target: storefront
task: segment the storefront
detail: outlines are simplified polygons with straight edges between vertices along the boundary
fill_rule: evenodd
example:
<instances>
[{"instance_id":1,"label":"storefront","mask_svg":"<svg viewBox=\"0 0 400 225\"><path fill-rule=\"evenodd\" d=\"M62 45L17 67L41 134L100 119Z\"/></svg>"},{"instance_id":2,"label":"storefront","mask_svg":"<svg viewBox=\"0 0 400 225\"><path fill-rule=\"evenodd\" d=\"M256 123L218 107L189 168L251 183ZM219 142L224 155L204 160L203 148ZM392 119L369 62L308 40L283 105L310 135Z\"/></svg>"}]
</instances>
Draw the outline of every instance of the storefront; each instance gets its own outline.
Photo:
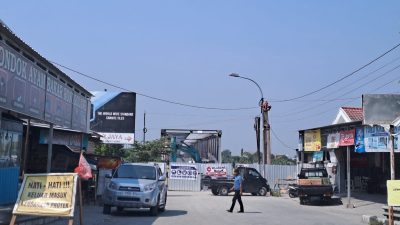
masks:
<instances>
[{"instance_id":1,"label":"storefront","mask_svg":"<svg viewBox=\"0 0 400 225\"><path fill-rule=\"evenodd\" d=\"M37 135L33 129L29 129L30 125L24 127L23 123L39 122L53 126L75 130L87 134L89 130L89 112L91 94L70 78L20 39L4 24L0 21L0 182L3 186L0 190L0 205L11 204L15 202L18 191L18 182L25 171L24 165L32 164L33 159L28 157L30 136ZM46 166L47 162L52 163L47 159L48 153L34 163ZM52 153L51 143L46 150Z\"/></svg>"},{"instance_id":2,"label":"storefront","mask_svg":"<svg viewBox=\"0 0 400 225\"><path fill-rule=\"evenodd\" d=\"M355 122L338 124L299 131L299 138L300 162L303 167L323 166L327 168L328 173L331 177L331 182L337 193L345 193L347 189L347 147L350 151L350 187L352 191L356 191L372 193L386 193L386 182L390 177L389 135L381 126L363 126L360 121ZM397 137L395 143L396 152L399 152L398 146L399 146ZM400 167L398 164L396 170L397 177L399 177ZM396 162L400 159L399 154L396 154Z\"/></svg>"}]
</instances>

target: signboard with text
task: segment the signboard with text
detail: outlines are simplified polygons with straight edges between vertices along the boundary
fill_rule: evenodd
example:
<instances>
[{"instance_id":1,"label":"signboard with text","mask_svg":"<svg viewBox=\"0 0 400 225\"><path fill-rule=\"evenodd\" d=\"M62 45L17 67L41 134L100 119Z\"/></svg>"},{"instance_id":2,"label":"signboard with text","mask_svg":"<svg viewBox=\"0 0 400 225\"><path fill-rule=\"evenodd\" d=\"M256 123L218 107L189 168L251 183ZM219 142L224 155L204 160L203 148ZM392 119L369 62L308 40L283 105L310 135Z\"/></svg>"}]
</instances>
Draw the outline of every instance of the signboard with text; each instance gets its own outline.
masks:
<instances>
[{"instance_id":1,"label":"signboard with text","mask_svg":"<svg viewBox=\"0 0 400 225\"><path fill-rule=\"evenodd\" d=\"M134 144L134 133L108 133L98 132L102 137L100 138L103 143L114 144Z\"/></svg>"},{"instance_id":2,"label":"signboard with text","mask_svg":"<svg viewBox=\"0 0 400 225\"><path fill-rule=\"evenodd\" d=\"M175 164L171 164L170 167L170 173L169 178L172 179L192 180L196 180L197 174L197 166L188 164L188 165Z\"/></svg>"},{"instance_id":3,"label":"signboard with text","mask_svg":"<svg viewBox=\"0 0 400 225\"><path fill-rule=\"evenodd\" d=\"M136 104L136 93L130 92L93 92L94 97L92 100L93 110L90 123L91 129L103 135L102 140L104 143L115 144L134 144Z\"/></svg>"},{"instance_id":4,"label":"signboard with text","mask_svg":"<svg viewBox=\"0 0 400 225\"><path fill-rule=\"evenodd\" d=\"M353 130L341 131L340 133L340 137L339 146L350 146L354 145L355 139L355 129L351 129Z\"/></svg>"},{"instance_id":5,"label":"signboard with text","mask_svg":"<svg viewBox=\"0 0 400 225\"><path fill-rule=\"evenodd\" d=\"M387 184L388 200L388 206L400 206L400 180L387 180Z\"/></svg>"},{"instance_id":6,"label":"signboard with text","mask_svg":"<svg viewBox=\"0 0 400 225\"><path fill-rule=\"evenodd\" d=\"M77 181L78 175L74 173L51 173L49 174L26 174L19 193L18 199L14 207L13 214L16 215L26 215L49 216L69 217L73 217L75 205L75 195L77 187Z\"/></svg>"},{"instance_id":7,"label":"signboard with text","mask_svg":"<svg viewBox=\"0 0 400 225\"><path fill-rule=\"evenodd\" d=\"M88 116L89 100L79 94L75 93L72 88L55 76L52 75L37 65L32 61L0 40L0 107L9 110L20 113L27 116L60 126L86 132L89 130L87 118ZM80 111L73 115L72 112L73 105L77 105L81 107ZM75 95L79 95L81 99L74 98ZM77 118L79 123L72 124Z\"/></svg>"},{"instance_id":8,"label":"signboard with text","mask_svg":"<svg viewBox=\"0 0 400 225\"><path fill-rule=\"evenodd\" d=\"M308 130L304 132L304 151L320 151L321 149L321 134L320 130Z\"/></svg>"},{"instance_id":9,"label":"signboard with text","mask_svg":"<svg viewBox=\"0 0 400 225\"><path fill-rule=\"evenodd\" d=\"M222 165L207 165L205 168L204 174L207 176L218 177L226 177L227 175L227 170L226 166Z\"/></svg>"},{"instance_id":10,"label":"signboard with text","mask_svg":"<svg viewBox=\"0 0 400 225\"><path fill-rule=\"evenodd\" d=\"M331 133L333 134L328 134L327 147L328 149L332 149L337 148L339 147L340 133Z\"/></svg>"}]
</instances>

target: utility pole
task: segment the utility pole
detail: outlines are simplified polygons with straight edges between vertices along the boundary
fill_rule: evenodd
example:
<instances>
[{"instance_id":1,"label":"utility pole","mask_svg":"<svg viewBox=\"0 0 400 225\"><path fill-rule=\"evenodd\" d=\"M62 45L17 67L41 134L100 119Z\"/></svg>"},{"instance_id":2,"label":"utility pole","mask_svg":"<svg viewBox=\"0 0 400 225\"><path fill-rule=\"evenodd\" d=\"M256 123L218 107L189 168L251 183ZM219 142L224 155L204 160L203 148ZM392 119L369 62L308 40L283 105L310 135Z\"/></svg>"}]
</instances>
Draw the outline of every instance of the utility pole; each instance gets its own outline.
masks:
<instances>
[{"instance_id":1,"label":"utility pole","mask_svg":"<svg viewBox=\"0 0 400 225\"><path fill-rule=\"evenodd\" d=\"M143 134L143 144L145 144L146 138L147 129L146 126L146 112L144 112L144 119Z\"/></svg>"},{"instance_id":2,"label":"utility pole","mask_svg":"<svg viewBox=\"0 0 400 225\"><path fill-rule=\"evenodd\" d=\"M395 180L395 165L394 146L394 126L392 125L390 125L389 135L390 137L390 160L391 176L391 180ZM394 225L394 210L393 206L389 206L388 211L388 213L389 225Z\"/></svg>"},{"instance_id":3,"label":"utility pole","mask_svg":"<svg viewBox=\"0 0 400 225\"><path fill-rule=\"evenodd\" d=\"M269 117L268 112L270 111L271 107L266 100L265 102L264 99L261 99L260 103L262 115L263 117L263 136L264 158L264 162L269 165L271 164L271 153L270 134L270 130Z\"/></svg>"},{"instance_id":4,"label":"utility pole","mask_svg":"<svg viewBox=\"0 0 400 225\"><path fill-rule=\"evenodd\" d=\"M256 132L256 136L257 152L257 162L259 166L259 172L262 173L265 171L261 171L261 161L260 144L260 117L256 115L255 120L254 128ZM265 176L264 173L263 176Z\"/></svg>"}]
</instances>

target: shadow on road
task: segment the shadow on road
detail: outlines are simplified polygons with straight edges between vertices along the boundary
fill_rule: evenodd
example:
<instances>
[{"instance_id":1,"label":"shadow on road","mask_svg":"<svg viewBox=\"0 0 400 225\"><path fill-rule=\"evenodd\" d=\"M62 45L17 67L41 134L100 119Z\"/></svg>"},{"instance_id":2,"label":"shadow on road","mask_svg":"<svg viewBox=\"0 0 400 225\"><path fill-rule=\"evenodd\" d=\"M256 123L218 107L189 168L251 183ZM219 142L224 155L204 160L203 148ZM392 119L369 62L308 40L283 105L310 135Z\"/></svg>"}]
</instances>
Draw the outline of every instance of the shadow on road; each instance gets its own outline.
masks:
<instances>
[{"instance_id":1,"label":"shadow on road","mask_svg":"<svg viewBox=\"0 0 400 225\"><path fill-rule=\"evenodd\" d=\"M324 201L318 200L307 202L307 204L305 205L314 206L334 206L343 205L341 198L333 198L329 201Z\"/></svg>"},{"instance_id":2,"label":"shadow on road","mask_svg":"<svg viewBox=\"0 0 400 225\"><path fill-rule=\"evenodd\" d=\"M128 209L120 212L116 211L113 211L111 215L115 216L124 217L152 217L150 214L149 210L134 210ZM166 210L165 212L159 213L158 217L171 217L182 216L187 214L187 211L183 210Z\"/></svg>"}]
</instances>

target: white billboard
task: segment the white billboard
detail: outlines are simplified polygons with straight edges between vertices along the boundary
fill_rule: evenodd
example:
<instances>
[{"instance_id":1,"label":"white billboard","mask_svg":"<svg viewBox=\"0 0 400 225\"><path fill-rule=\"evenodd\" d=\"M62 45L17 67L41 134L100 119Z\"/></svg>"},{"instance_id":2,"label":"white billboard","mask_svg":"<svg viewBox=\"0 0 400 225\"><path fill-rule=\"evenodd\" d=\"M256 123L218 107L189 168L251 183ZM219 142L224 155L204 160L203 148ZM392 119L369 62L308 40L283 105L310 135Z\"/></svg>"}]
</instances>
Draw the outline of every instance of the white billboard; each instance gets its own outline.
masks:
<instances>
[{"instance_id":1,"label":"white billboard","mask_svg":"<svg viewBox=\"0 0 400 225\"><path fill-rule=\"evenodd\" d=\"M103 143L108 144L134 144L134 133L105 133L99 132L99 133L102 137L100 138Z\"/></svg>"}]
</instances>

